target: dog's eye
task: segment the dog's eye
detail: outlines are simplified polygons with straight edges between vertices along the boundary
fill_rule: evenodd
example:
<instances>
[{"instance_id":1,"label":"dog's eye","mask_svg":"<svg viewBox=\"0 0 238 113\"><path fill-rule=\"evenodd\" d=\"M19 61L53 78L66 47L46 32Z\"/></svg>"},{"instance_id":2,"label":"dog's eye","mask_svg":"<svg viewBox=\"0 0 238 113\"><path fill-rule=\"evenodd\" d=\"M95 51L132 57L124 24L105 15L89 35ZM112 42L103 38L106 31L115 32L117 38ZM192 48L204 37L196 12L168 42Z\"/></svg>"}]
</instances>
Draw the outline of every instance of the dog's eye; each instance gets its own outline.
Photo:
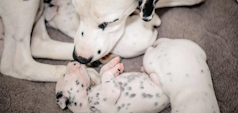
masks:
<instances>
[{"instance_id":1,"label":"dog's eye","mask_svg":"<svg viewBox=\"0 0 238 113\"><path fill-rule=\"evenodd\" d=\"M108 23L106 22L103 23L98 26L98 27L102 29L103 30L106 28Z\"/></svg>"},{"instance_id":2,"label":"dog's eye","mask_svg":"<svg viewBox=\"0 0 238 113\"><path fill-rule=\"evenodd\" d=\"M118 18L113 21L109 23L112 23L118 21L119 19Z\"/></svg>"},{"instance_id":3,"label":"dog's eye","mask_svg":"<svg viewBox=\"0 0 238 113\"><path fill-rule=\"evenodd\" d=\"M118 21L119 19L118 18L116 19L111 22L104 22L101 24L97 26L103 30L106 28L109 23L112 23Z\"/></svg>"}]
</instances>

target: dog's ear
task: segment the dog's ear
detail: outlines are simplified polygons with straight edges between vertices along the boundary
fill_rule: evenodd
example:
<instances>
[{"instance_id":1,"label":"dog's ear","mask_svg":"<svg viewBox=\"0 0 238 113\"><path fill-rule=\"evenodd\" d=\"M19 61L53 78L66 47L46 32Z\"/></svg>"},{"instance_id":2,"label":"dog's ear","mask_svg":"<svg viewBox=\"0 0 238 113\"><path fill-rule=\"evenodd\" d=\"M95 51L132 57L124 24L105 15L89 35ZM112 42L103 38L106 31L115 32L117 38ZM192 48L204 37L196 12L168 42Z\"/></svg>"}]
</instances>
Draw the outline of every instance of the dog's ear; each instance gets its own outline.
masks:
<instances>
[{"instance_id":1,"label":"dog's ear","mask_svg":"<svg viewBox=\"0 0 238 113\"><path fill-rule=\"evenodd\" d=\"M69 103L69 98L64 95L62 91L58 91L60 92L57 92L56 97L57 104L59 105L61 109L65 109Z\"/></svg>"},{"instance_id":2,"label":"dog's ear","mask_svg":"<svg viewBox=\"0 0 238 113\"><path fill-rule=\"evenodd\" d=\"M46 8L45 11L45 16L44 14L46 21L50 21L57 15L58 9L59 7L56 5L54 5L50 3L51 4L46 4L45 7Z\"/></svg>"},{"instance_id":3,"label":"dog's ear","mask_svg":"<svg viewBox=\"0 0 238 113\"><path fill-rule=\"evenodd\" d=\"M159 0L138 0L138 5L139 5L138 7L140 11L140 15L143 20L147 22L151 20L152 20L155 10L156 4L158 1Z\"/></svg>"}]
</instances>

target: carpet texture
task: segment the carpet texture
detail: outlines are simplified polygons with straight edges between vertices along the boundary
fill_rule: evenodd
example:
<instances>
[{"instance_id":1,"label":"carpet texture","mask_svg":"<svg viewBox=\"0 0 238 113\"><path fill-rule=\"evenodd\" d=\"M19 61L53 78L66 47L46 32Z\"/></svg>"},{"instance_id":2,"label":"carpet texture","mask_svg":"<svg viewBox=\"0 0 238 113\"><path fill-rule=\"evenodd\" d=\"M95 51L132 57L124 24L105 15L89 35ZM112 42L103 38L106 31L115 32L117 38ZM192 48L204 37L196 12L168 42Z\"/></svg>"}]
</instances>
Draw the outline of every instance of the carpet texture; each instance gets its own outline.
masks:
<instances>
[{"instance_id":1,"label":"carpet texture","mask_svg":"<svg viewBox=\"0 0 238 113\"><path fill-rule=\"evenodd\" d=\"M238 113L238 3L234 0L207 0L206 2L195 6L188 7L163 8L155 10L162 20L162 25L158 28L159 34L158 38L165 37L174 39L178 38L183 39L189 39L200 45L205 51L207 55L207 62L211 72L214 87L221 113ZM59 106L56 104L55 95L55 83L34 82L17 79L0 74L0 112L12 113L10 112L19 113L37 112L48 113L70 113L70 110L61 110ZM142 66L142 56L130 59L123 59L122 61L125 67L125 71L129 72L134 71L140 71L140 67ZM51 28L47 28L50 35L53 39L63 41L72 42L74 41L60 32ZM68 61L59 61L43 59L35 59L40 62L50 64L67 64ZM161 112L164 113L170 113L170 107ZM2 47L4 38L0 38L0 49Z\"/></svg>"}]
</instances>

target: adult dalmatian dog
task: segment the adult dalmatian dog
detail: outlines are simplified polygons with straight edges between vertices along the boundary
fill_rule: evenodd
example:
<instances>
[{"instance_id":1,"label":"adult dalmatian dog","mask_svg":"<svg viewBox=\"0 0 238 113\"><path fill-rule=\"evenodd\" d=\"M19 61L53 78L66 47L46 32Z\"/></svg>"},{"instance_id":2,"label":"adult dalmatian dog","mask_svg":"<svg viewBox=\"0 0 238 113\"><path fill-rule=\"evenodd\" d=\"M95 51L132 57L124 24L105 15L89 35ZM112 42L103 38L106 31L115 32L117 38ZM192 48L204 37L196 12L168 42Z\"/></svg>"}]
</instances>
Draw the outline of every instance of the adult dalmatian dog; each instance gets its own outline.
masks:
<instances>
[{"instance_id":1,"label":"adult dalmatian dog","mask_svg":"<svg viewBox=\"0 0 238 113\"><path fill-rule=\"evenodd\" d=\"M3 22L5 35L4 36L4 48L1 60L1 65L0 69L2 74L21 79L24 79L36 81L55 81L66 71L66 67L62 65L55 66L36 62L32 57L35 55L40 58L45 58L67 60L72 59L72 52L74 49L74 59L82 63L87 63L92 62L104 56L111 51L116 43L122 35L125 30L125 25L127 17L138 7L140 10L140 15L144 21L148 21L152 19L154 13L154 9L160 7L174 6L189 5L193 5L201 2L204 0L195 0L191 1L183 0L161 0L156 6L157 0L95 0L73 0L73 4L77 12L80 16L80 25L75 36L74 44L56 41L51 39L47 33L42 15L43 8L43 0L18 0L14 1L10 0L1 0L0 5L0 14ZM31 43L32 49L30 46Z\"/></svg>"}]
</instances>

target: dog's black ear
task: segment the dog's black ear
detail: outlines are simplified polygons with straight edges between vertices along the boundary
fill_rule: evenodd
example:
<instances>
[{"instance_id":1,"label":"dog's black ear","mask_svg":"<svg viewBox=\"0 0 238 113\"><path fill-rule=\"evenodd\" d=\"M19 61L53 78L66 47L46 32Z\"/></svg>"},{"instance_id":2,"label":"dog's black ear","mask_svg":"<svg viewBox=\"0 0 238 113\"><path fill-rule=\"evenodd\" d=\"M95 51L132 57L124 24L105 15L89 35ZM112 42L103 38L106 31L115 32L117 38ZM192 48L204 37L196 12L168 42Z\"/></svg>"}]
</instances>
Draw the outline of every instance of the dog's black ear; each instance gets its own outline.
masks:
<instances>
[{"instance_id":1,"label":"dog's black ear","mask_svg":"<svg viewBox=\"0 0 238 113\"><path fill-rule=\"evenodd\" d=\"M69 103L69 98L64 95L62 91L58 91L56 95L56 99L57 103L61 108L61 109L65 109L70 102Z\"/></svg>"},{"instance_id":2,"label":"dog's black ear","mask_svg":"<svg viewBox=\"0 0 238 113\"><path fill-rule=\"evenodd\" d=\"M158 1L159 0L138 0L138 8L140 11L140 15L143 20L147 22L151 20L152 20L155 10L156 4Z\"/></svg>"}]
</instances>

